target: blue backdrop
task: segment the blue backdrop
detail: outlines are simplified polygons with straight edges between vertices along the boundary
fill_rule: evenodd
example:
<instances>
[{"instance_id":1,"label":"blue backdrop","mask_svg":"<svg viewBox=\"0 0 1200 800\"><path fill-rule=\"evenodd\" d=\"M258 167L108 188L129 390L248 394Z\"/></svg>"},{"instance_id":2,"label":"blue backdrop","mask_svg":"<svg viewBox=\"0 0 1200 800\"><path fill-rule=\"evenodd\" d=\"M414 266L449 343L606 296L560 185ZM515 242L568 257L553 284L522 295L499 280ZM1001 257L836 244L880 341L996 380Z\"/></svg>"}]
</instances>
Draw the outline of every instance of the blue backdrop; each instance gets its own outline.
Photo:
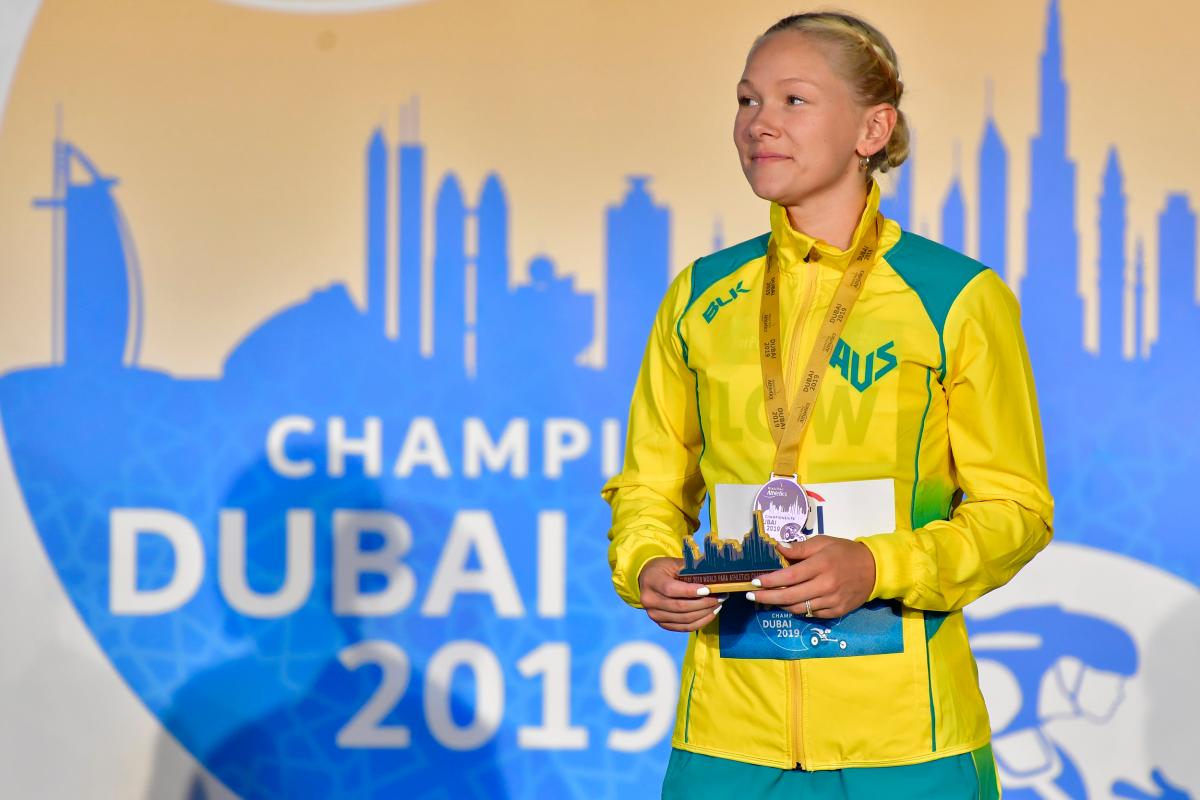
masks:
<instances>
[{"instance_id":1,"label":"blue backdrop","mask_svg":"<svg viewBox=\"0 0 1200 800\"><path fill-rule=\"evenodd\" d=\"M219 379L187 380L138 366L143 298L135 245L139 223L121 212L120 163L91 163L86 141L54 140L55 186L31 213L57 214L55 278L59 297L55 364L12 371L0 380L0 407L16 474L47 554L84 621L126 682L177 739L234 792L247 797L648 796L666 761L682 639L665 634L614 598L605 557L608 512L598 488L619 465L626 408L651 318L673 268L700 254L670 254L671 212L646 177L634 176L605 213L608 365L600 370L579 359L592 342L598 306L546 255L532 259L526 285L509 286L509 209L503 177L493 174L478 188L425 172L425 144L390 142L382 130L363 130L367 301L361 306L337 283L263 320L229 353ZM1067 104L1057 6L1051 3L1040 66L1039 131L1032 143L1025 275L1019 289L1042 409L1060 542L1078 542L1131 557L1196 584L1200 555L1186 479L1199 471L1195 211L1185 193L1161 197L1158 224L1159 335L1142 358L1121 356L1128 272L1138 314L1148 275L1140 241L1127 265L1127 206L1120 153L1111 151L1100 196L1079 198L1066 140ZM1036 635L1034 650L979 649L979 657L1006 665L1030 697L1064 653L1095 670L1129 677L1138 671L1139 653L1123 622L1046 603L994 618L979 628ZM1008 147L989 118L979 152L979 243L982 262L1007 273ZM1080 235L1100 237L1100 352L1085 352L1078 276ZM967 200L955 181L942 207L941 240L963 250ZM883 213L911 228L912 184L920 154L903 167ZM1088 795L1074 756L1056 744L1060 768L1049 780L1073 798ZM1129 783L1111 787L1121 796L1191 796L1162 774L1151 795ZM998 730L1043 730L1035 702ZM1099 204L1098 230L1076 231L1078 202ZM399 290L399 335L386 335L386 292ZM432 307L421 305L422 264L432 263ZM422 314L431 314L432 351L421 349ZM395 264L387 258L389 235L401 243ZM1044 796L1035 789L1015 789L1009 796Z\"/></svg>"}]
</instances>

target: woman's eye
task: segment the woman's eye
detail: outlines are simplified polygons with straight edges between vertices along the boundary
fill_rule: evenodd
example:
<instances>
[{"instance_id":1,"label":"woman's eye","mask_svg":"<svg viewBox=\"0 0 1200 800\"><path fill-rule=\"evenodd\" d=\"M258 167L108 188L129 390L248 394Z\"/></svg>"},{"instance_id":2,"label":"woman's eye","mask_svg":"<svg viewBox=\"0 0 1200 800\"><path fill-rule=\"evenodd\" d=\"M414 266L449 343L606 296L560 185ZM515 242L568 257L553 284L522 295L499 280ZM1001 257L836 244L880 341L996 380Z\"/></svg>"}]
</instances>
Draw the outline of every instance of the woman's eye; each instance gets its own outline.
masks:
<instances>
[{"instance_id":1,"label":"woman's eye","mask_svg":"<svg viewBox=\"0 0 1200 800\"><path fill-rule=\"evenodd\" d=\"M788 105L798 105L806 102L804 99L798 96L792 95L787 98Z\"/></svg>"},{"instance_id":2,"label":"woman's eye","mask_svg":"<svg viewBox=\"0 0 1200 800\"><path fill-rule=\"evenodd\" d=\"M742 107L748 107L757 105L758 101L754 98L749 97L744 95L742 96L738 96L738 105Z\"/></svg>"}]
</instances>

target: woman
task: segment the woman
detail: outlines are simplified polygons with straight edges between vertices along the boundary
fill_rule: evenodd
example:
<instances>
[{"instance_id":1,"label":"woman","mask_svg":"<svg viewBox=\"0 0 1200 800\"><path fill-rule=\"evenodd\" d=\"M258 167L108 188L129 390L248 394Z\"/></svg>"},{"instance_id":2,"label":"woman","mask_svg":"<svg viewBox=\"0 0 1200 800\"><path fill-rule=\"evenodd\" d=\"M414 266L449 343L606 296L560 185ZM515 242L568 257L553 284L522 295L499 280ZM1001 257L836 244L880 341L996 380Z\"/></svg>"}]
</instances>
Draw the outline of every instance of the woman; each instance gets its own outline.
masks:
<instances>
[{"instance_id":1,"label":"woman","mask_svg":"<svg viewBox=\"0 0 1200 800\"><path fill-rule=\"evenodd\" d=\"M893 49L876 29L849 14L813 13L783 18L753 44L739 86L733 138L752 191L770 203L770 233L695 261L672 283L657 315L633 398L624 469L603 488L614 510L609 554L617 593L667 630L690 632L664 797L997 797L987 717L960 609L1008 580L1050 540L1052 512L1035 395L1014 297L998 275L971 259L906 231L878 214L879 190L871 176L904 162L908 127L898 107L903 90ZM739 537L749 529L755 487L794 473L814 498L824 498L825 533L779 549L789 566L760 577L756 591L720 598L679 579L683 539L695 532L705 496L720 533Z\"/></svg>"}]
</instances>

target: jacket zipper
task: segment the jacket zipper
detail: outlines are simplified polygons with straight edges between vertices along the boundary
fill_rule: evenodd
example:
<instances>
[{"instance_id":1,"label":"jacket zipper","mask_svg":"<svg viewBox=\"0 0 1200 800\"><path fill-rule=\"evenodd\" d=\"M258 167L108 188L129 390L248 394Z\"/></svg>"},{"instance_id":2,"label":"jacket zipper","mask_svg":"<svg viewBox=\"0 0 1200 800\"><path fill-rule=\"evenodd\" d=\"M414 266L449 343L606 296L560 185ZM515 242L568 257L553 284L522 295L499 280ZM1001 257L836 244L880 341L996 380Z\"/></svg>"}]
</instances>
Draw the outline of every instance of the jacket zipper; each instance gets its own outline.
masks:
<instances>
[{"instance_id":1,"label":"jacket zipper","mask_svg":"<svg viewBox=\"0 0 1200 800\"><path fill-rule=\"evenodd\" d=\"M800 661L787 661L792 698L793 734L792 740L793 744L792 760L802 769L806 760L804 750L802 712L802 701L803 681Z\"/></svg>"},{"instance_id":2,"label":"jacket zipper","mask_svg":"<svg viewBox=\"0 0 1200 800\"><path fill-rule=\"evenodd\" d=\"M795 377L796 363L801 343L805 340L804 329L809 321L817 292L819 266L815 263L806 263L804 272L806 280L802 301L795 322L791 339L785 383L789 388L789 394L795 385ZM788 661L787 666L792 704L792 760L803 769L805 759L803 737L802 702L803 681L800 661Z\"/></svg>"}]
</instances>

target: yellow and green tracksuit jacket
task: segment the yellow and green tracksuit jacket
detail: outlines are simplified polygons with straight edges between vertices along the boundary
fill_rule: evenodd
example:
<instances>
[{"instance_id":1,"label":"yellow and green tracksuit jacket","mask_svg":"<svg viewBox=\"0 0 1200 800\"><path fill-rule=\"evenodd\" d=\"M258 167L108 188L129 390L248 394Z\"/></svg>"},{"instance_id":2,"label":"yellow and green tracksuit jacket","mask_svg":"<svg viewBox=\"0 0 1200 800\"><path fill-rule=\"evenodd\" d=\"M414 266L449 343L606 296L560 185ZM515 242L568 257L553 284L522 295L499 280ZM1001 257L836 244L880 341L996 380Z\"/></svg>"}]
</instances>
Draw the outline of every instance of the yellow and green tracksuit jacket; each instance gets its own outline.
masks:
<instances>
[{"instance_id":1,"label":"yellow and green tracksuit jacket","mask_svg":"<svg viewBox=\"0 0 1200 800\"><path fill-rule=\"evenodd\" d=\"M875 557L876 579L869 607L893 616L896 646L886 653L813 658L723 658L721 621L741 596L731 597L721 615L688 639L673 744L676 748L768 766L815 770L917 763L976 749L990 741L989 724L961 611L966 604L1010 580L1051 538L1052 511L1036 397L1015 298L997 274L971 259L885 221L876 262L834 352L800 455L800 479L810 484L892 478L896 530L861 538ZM759 301L768 239L775 238L781 263L782 343L789 345L801 324L798 352L783 353L790 386L811 350L824 312L862 236L874 222L880 192L873 182L851 247L843 252L792 229L784 208L772 203L770 233L698 259L673 281L656 316L631 404L624 468L602 490L613 511L609 553L615 587L624 601L639 608L638 574L649 559L682 554L682 538L697 531L702 504L718 484L761 484L768 476L776 447L766 427L758 347Z\"/></svg>"}]
</instances>

